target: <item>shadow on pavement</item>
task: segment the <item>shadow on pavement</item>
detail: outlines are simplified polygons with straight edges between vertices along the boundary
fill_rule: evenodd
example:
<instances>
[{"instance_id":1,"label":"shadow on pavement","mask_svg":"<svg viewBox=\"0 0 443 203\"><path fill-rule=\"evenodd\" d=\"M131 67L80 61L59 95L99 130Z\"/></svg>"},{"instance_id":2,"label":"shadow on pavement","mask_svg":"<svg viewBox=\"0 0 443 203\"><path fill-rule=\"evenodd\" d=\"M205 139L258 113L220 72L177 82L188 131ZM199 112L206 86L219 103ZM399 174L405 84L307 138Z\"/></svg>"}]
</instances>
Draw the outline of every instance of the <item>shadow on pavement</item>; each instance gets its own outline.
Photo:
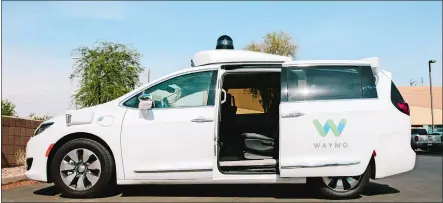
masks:
<instances>
[{"instance_id":1,"label":"shadow on pavement","mask_svg":"<svg viewBox=\"0 0 443 203\"><path fill-rule=\"evenodd\" d=\"M441 150L439 151L425 151L419 150L421 151L415 151L416 153L416 155L433 156L442 156L443 154Z\"/></svg>"},{"instance_id":2,"label":"shadow on pavement","mask_svg":"<svg viewBox=\"0 0 443 203\"><path fill-rule=\"evenodd\" d=\"M364 196L373 196L391 194L395 194L400 192L400 191L385 184L381 184L372 182L370 182L365 189L362 194Z\"/></svg>"},{"instance_id":3,"label":"shadow on pavement","mask_svg":"<svg viewBox=\"0 0 443 203\"><path fill-rule=\"evenodd\" d=\"M52 186L41 189L34 192L33 194L37 195L48 196L55 196L61 193L56 189L54 185L52 185Z\"/></svg>"},{"instance_id":4,"label":"shadow on pavement","mask_svg":"<svg viewBox=\"0 0 443 203\"><path fill-rule=\"evenodd\" d=\"M159 197L247 197L258 198L262 197L269 198L308 199L317 199L321 198L312 188L307 185L301 184L283 184L279 185L265 184L222 184L220 185L159 185L127 186L122 186L106 195L105 197L109 197L121 195L121 197L127 197L144 196L148 197L152 196ZM370 182L363 193L362 196L371 196L400 193L400 191L389 186L377 183ZM52 196L60 194L54 186L51 186L34 192L35 195Z\"/></svg>"}]
</instances>

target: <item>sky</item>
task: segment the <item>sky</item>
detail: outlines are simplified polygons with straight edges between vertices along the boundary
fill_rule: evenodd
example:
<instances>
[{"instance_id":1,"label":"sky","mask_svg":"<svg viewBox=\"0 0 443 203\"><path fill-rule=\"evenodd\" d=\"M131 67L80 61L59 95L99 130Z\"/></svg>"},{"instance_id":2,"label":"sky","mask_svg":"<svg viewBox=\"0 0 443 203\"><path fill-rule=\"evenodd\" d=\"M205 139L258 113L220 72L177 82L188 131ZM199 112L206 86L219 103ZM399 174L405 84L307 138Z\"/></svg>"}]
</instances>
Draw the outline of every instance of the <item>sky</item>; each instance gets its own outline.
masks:
<instances>
[{"instance_id":1,"label":"sky","mask_svg":"<svg viewBox=\"0 0 443 203\"><path fill-rule=\"evenodd\" d=\"M434 1L414 2L410 1L388 2L379 1L367 2L323 2L319 1L307 2L288 1L284 2L208 2L155 2L143 1L121 2L116 1L78 2L44 1L29 2L19 1L2 1L2 99L8 99L15 104L18 115L26 117L30 114L56 116L64 113L70 106L71 96L77 85L68 79L75 61L71 57L72 50L80 46L91 46L95 42L105 40L129 45L143 54L141 62L144 67L151 69L151 80L190 66L190 58L196 52L215 48L217 38L224 34L233 37L235 49L241 49L247 44L253 41L260 41L267 32L282 31L289 33L297 45L296 60L323 59L337 59L350 60L379 56L382 68L392 72L394 82L399 86L407 86L412 78L420 85L423 76L424 85L428 85L428 61L432 59L437 61L433 66L432 79L433 85L442 86L442 2ZM148 76L146 72L141 75L141 81L146 84Z\"/></svg>"}]
</instances>

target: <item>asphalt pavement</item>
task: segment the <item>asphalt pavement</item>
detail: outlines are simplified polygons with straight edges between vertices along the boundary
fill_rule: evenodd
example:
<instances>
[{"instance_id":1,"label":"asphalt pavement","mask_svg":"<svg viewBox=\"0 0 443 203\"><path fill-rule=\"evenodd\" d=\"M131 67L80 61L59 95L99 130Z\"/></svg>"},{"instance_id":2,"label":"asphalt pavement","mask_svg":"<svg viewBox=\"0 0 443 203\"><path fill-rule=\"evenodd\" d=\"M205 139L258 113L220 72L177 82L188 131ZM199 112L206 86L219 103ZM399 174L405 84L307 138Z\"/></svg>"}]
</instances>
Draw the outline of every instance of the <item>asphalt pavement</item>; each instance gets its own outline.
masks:
<instances>
[{"instance_id":1,"label":"asphalt pavement","mask_svg":"<svg viewBox=\"0 0 443 203\"><path fill-rule=\"evenodd\" d=\"M59 194L52 184L42 184L30 185L21 187L2 190L2 202L111 202L198 202L299 202L324 202L325 200L314 194L310 188L305 185L203 185L157 185L135 186L127 186L121 187L111 195L102 198L88 199L73 199L65 198ZM345 201L369 202L367 201L402 202L442 202L442 155L433 153L417 152L417 158L416 167L413 171L383 179L377 180L372 180L364 192L360 197Z\"/></svg>"}]
</instances>

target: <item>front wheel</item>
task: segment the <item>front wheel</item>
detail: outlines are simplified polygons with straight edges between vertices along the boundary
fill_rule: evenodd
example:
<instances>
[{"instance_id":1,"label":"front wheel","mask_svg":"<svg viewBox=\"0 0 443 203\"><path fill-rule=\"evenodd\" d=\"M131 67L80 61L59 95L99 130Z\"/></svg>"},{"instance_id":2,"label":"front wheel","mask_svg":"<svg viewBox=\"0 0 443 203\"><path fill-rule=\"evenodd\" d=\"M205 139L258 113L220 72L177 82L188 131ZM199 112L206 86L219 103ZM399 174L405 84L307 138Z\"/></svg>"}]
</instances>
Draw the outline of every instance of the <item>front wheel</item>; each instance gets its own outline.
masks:
<instances>
[{"instance_id":1,"label":"front wheel","mask_svg":"<svg viewBox=\"0 0 443 203\"><path fill-rule=\"evenodd\" d=\"M318 189L322 196L331 199L346 199L353 198L359 195L364 189L369 182L371 172L371 168L372 167L368 166L364 173L359 176L337 177L328 177L316 178L312 179L312 183L314 183L314 186Z\"/></svg>"},{"instance_id":2,"label":"front wheel","mask_svg":"<svg viewBox=\"0 0 443 203\"><path fill-rule=\"evenodd\" d=\"M112 180L115 168L112 156L108 150L99 143L88 139L75 139L64 144L56 153L52 162L51 170L55 186L61 191L63 195L77 198L94 197L102 195L112 184Z\"/></svg>"}]
</instances>

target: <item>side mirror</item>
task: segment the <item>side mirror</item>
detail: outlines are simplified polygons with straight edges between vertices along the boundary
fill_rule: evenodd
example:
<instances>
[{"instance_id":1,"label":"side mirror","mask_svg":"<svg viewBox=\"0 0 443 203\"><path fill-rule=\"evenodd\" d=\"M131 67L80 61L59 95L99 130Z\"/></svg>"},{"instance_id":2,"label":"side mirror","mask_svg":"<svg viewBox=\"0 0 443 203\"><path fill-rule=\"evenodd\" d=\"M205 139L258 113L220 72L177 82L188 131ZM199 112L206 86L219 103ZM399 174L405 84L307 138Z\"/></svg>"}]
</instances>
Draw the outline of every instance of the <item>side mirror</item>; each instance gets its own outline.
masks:
<instances>
[{"instance_id":1,"label":"side mirror","mask_svg":"<svg viewBox=\"0 0 443 203\"><path fill-rule=\"evenodd\" d=\"M142 110L147 110L152 108L152 106L153 102L150 94L142 94L138 97L139 101L139 109Z\"/></svg>"}]
</instances>

